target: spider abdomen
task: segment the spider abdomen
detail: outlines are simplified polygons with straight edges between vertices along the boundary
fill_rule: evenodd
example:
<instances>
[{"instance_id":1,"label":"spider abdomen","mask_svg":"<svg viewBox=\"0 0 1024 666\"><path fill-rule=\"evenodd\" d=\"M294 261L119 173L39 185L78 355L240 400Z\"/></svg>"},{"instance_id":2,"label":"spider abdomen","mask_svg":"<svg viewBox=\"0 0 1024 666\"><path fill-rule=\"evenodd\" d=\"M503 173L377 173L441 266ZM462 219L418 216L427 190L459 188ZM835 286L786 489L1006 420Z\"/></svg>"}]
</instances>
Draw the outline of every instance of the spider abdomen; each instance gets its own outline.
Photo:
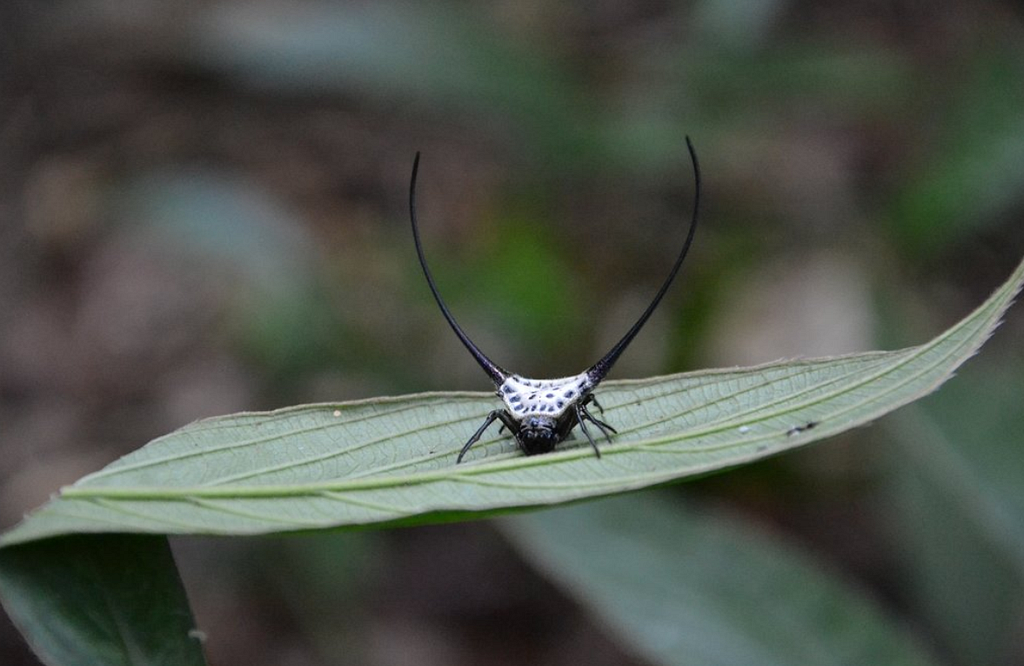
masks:
<instances>
[{"instance_id":1,"label":"spider abdomen","mask_svg":"<svg viewBox=\"0 0 1024 666\"><path fill-rule=\"evenodd\" d=\"M586 398L594 386L587 372L578 375L548 380L538 380L526 378L516 375L509 375L498 388L497 393L502 399L508 412L515 420L520 421L532 416L544 416L557 420L575 404Z\"/></svg>"}]
</instances>

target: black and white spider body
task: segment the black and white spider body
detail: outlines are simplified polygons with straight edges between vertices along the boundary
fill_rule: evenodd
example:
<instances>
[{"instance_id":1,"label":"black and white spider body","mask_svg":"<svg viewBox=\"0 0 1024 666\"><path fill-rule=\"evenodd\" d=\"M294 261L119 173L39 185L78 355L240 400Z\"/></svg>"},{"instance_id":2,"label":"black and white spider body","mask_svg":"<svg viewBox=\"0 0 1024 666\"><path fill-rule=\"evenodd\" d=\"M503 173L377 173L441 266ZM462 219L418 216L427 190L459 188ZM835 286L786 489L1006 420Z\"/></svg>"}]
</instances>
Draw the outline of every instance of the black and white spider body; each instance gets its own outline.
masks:
<instances>
[{"instance_id":1,"label":"black and white spider body","mask_svg":"<svg viewBox=\"0 0 1024 666\"><path fill-rule=\"evenodd\" d=\"M594 391L652 314L674 280L692 243L696 227L700 190L700 175L698 161L691 142L687 136L686 141L694 171L695 187L693 210L689 229L681 250L668 276L651 302L627 333L595 364L579 375L547 380L531 379L507 372L490 360L461 329L441 297L425 259L419 234L415 203L415 190L420 154L415 155L410 186L410 213L414 240L419 260L431 291L446 320L464 345L494 383L505 408L492 410L483 423L464 445L456 460L460 462L471 447L495 420L499 420L512 434L521 450L527 455L551 452L578 424L596 455L600 458L600 451L586 424L593 423L609 442L616 429L589 413L588 405L593 404L600 410L593 395Z\"/></svg>"},{"instance_id":2,"label":"black and white spider body","mask_svg":"<svg viewBox=\"0 0 1024 666\"><path fill-rule=\"evenodd\" d=\"M594 421L606 436L611 427L593 418L586 409L586 403L593 401L592 391L600 380L594 381L587 371L579 375L549 380L538 380L510 374L498 388L497 392L505 404L504 414L518 425L517 443L527 455L549 452L559 442L563 440L577 423L586 428L584 421ZM502 421L513 433L517 432L503 418ZM594 444L595 452L600 453ZM588 439L593 442L588 432Z\"/></svg>"}]
</instances>

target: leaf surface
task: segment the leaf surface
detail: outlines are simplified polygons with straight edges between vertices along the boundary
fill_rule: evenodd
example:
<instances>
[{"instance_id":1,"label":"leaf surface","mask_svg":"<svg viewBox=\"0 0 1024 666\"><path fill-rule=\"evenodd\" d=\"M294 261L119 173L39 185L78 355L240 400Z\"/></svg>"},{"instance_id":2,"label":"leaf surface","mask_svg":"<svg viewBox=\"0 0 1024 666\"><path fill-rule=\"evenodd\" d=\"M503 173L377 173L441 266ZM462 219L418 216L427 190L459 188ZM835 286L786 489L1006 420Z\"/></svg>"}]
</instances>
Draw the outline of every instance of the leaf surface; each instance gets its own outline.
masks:
<instances>
[{"instance_id":1,"label":"leaf surface","mask_svg":"<svg viewBox=\"0 0 1024 666\"><path fill-rule=\"evenodd\" d=\"M441 521L467 513L487 513L573 501L670 482L753 461L862 425L934 390L985 342L1024 281L1024 263L983 305L929 343L901 350L775 363L758 367L709 371L603 384L598 392L606 420L620 430L612 444L604 444L598 460L578 432L553 453L527 458L518 453L509 437L492 429L461 465L454 465L458 449L498 401L493 395L478 393L435 393L334 404L301 406L265 413L245 413L199 421L160 438L76 483L0 538L1 546L57 535L84 532L255 534L384 523Z\"/></svg>"}]
</instances>

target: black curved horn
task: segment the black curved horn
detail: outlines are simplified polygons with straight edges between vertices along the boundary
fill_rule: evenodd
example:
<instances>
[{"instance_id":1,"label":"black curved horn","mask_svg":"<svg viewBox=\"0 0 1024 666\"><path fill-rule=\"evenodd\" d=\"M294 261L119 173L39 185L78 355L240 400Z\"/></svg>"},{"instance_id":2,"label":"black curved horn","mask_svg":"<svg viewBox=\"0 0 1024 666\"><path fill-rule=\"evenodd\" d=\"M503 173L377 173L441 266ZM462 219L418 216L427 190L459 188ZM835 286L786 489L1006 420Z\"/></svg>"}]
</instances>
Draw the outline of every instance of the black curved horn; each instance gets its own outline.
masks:
<instances>
[{"instance_id":1,"label":"black curved horn","mask_svg":"<svg viewBox=\"0 0 1024 666\"><path fill-rule=\"evenodd\" d=\"M689 230L680 253L667 278L647 308L632 327L612 348L608 353L588 370L588 375L595 384L603 380L611 368L642 328L657 307L675 278L692 243L697 223L701 185L699 165L695 151L689 137L685 137L694 170L695 189L693 210Z\"/></svg>"},{"instance_id":2,"label":"black curved horn","mask_svg":"<svg viewBox=\"0 0 1024 666\"><path fill-rule=\"evenodd\" d=\"M490 360L464 332L454 318L440 295L427 264L423 251L418 229L415 201L415 191L420 155L417 151L413 164L409 197L411 222L415 245L419 260L430 289L445 318L458 337L495 384L499 387L505 380L509 374Z\"/></svg>"}]
</instances>

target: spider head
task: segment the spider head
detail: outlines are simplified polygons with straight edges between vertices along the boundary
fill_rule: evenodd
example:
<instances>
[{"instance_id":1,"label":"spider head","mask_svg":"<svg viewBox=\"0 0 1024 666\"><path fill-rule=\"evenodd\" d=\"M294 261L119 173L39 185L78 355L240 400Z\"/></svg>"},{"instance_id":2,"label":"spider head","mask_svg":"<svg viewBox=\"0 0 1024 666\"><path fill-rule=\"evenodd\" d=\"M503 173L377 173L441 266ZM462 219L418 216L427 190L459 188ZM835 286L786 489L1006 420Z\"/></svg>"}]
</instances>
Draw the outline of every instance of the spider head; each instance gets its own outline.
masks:
<instances>
[{"instance_id":1,"label":"spider head","mask_svg":"<svg viewBox=\"0 0 1024 666\"><path fill-rule=\"evenodd\" d=\"M518 444L526 455L540 454L550 452L560 440L556 428L556 422L554 418L543 416L532 416L525 419L521 424L516 437Z\"/></svg>"}]
</instances>

